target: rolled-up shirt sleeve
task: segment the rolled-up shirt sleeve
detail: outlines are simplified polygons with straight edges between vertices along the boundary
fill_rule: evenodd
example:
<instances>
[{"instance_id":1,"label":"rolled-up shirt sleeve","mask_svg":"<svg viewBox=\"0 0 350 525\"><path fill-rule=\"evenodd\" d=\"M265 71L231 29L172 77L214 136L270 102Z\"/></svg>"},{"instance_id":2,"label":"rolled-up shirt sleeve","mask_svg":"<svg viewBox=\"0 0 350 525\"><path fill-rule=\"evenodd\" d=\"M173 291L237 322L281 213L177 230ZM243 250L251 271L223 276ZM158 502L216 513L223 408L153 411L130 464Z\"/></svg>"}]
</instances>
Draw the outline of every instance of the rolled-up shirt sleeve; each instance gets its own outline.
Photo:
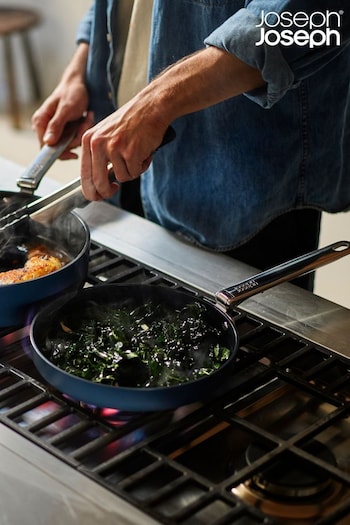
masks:
<instances>
[{"instance_id":1,"label":"rolled-up shirt sleeve","mask_svg":"<svg viewBox=\"0 0 350 525\"><path fill-rule=\"evenodd\" d=\"M80 22L77 29L76 36L76 43L78 44L83 42L90 43L91 35L93 20L94 9L94 5L92 5Z\"/></svg>"},{"instance_id":2,"label":"rolled-up shirt sleeve","mask_svg":"<svg viewBox=\"0 0 350 525\"><path fill-rule=\"evenodd\" d=\"M260 70L266 83L264 87L244 94L263 107L267 108L271 107L283 97L289 90L298 85L300 81L318 71L347 47L350 53L349 42L350 10L343 9L345 3L341 0L310 0L307 4L298 0L272 0L268 2L260 0L252 0L246 3L246 7L239 10L211 33L205 40L205 45L218 47L231 53L244 62ZM320 12L325 13L331 11L339 14L341 45L316 45L312 47L295 43L288 45L270 43L262 40L262 14L273 13L279 15L284 12L290 13L292 17L296 13L307 13ZM280 32L284 29L282 25L275 24L272 30ZM289 29L294 33L300 28L292 25ZM303 30L312 31L308 27Z\"/></svg>"}]
</instances>

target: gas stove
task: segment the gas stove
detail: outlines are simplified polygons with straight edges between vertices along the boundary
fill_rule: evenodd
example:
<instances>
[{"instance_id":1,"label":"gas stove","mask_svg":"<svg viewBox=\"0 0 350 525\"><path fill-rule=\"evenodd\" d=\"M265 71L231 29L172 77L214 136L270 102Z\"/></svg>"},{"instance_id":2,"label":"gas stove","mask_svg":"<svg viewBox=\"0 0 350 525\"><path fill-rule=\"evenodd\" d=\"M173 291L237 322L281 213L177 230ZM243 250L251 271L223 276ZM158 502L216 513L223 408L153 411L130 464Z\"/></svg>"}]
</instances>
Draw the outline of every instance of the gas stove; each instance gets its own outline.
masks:
<instances>
[{"instance_id":1,"label":"gas stove","mask_svg":"<svg viewBox=\"0 0 350 525\"><path fill-rule=\"evenodd\" d=\"M350 334L350 311L288 284L284 284L246 301L231 311L241 339L237 362L230 379L209 402L192 404L170 411L151 413L131 413L85 405L55 390L43 380L32 364L28 325L0 329L0 440L1 460L0 503L7 524L75 523L84 519L85 523L216 525L271 525L348 524L350 519L350 356L348 342ZM94 286L103 283L142 283L179 288L212 299L216 291L253 274L252 269L222 255L206 252L190 245L148 221L114 208L106 203L93 203L80 212L90 226L92 239L87 285Z\"/></svg>"}]
</instances>

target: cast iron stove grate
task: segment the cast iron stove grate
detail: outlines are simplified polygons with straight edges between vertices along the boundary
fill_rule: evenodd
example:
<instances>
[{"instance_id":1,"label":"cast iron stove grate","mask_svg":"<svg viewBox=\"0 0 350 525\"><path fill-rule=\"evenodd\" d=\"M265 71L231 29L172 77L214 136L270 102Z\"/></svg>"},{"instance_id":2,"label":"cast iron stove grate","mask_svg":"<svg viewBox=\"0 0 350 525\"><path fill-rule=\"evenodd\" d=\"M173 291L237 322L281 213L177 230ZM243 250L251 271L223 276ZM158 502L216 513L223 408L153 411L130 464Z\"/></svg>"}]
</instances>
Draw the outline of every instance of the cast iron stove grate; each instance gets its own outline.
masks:
<instances>
[{"instance_id":1,"label":"cast iron stove grate","mask_svg":"<svg viewBox=\"0 0 350 525\"><path fill-rule=\"evenodd\" d=\"M234 313L240 337L239 358L230 382L216 399L204 406L197 404L162 413L132 414L81 405L55 391L41 379L31 361L27 327L0 331L0 421L57 457L164 524L221 525L233 523L239 525L276 524L348 524L350 517L350 362L344 359L261 320L236 309ZM181 284L158 272L93 243L88 281L90 285L106 282L148 283L181 288Z\"/></svg>"}]
</instances>

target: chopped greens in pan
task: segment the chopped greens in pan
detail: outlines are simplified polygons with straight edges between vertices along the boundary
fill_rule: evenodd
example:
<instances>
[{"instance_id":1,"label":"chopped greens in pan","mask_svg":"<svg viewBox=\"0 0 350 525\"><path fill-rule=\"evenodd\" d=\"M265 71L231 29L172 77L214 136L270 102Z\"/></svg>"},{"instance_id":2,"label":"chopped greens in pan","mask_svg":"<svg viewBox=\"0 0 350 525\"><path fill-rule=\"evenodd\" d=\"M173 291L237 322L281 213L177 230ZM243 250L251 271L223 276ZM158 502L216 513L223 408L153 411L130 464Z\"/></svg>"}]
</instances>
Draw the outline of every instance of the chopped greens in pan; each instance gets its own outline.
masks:
<instances>
[{"instance_id":1,"label":"chopped greens in pan","mask_svg":"<svg viewBox=\"0 0 350 525\"><path fill-rule=\"evenodd\" d=\"M107 306L91 302L83 311L72 312L61 317L57 327L51 331L46 340L46 355L55 365L69 373L99 383L129 387L146 387L167 386L192 380L208 375L220 367L230 357L230 350L220 344L220 336L223 330L209 325L205 319L205 306L198 302L194 302L174 312L167 310L164 306L150 302L136 307L126 305L119 307Z\"/></svg>"}]
</instances>

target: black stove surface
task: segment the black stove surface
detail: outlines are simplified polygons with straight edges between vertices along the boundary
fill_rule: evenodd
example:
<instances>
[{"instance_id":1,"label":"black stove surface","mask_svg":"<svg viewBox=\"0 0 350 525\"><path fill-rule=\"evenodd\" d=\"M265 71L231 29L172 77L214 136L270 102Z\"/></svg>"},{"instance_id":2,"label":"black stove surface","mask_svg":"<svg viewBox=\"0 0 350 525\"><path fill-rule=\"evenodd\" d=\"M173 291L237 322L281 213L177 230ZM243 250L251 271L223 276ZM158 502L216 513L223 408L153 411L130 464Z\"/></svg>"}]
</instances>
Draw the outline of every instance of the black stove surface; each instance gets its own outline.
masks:
<instances>
[{"instance_id":1,"label":"black stove surface","mask_svg":"<svg viewBox=\"0 0 350 525\"><path fill-rule=\"evenodd\" d=\"M159 413L129 413L83 405L57 392L42 379L31 361L28 327L12 327L0 330L0 422L6 425L97 482L164 524L219 525L234 523L240 525L271 524L333 524L344 525L350 523L350 364L348 360L237 309L232 312L241 339L237 363L231 379L209 403L192 405ZM92 244L88 285L95 285L106 282L139 283L185 288L182 284L100 245Z\"/></svg>"}]
</instances>

